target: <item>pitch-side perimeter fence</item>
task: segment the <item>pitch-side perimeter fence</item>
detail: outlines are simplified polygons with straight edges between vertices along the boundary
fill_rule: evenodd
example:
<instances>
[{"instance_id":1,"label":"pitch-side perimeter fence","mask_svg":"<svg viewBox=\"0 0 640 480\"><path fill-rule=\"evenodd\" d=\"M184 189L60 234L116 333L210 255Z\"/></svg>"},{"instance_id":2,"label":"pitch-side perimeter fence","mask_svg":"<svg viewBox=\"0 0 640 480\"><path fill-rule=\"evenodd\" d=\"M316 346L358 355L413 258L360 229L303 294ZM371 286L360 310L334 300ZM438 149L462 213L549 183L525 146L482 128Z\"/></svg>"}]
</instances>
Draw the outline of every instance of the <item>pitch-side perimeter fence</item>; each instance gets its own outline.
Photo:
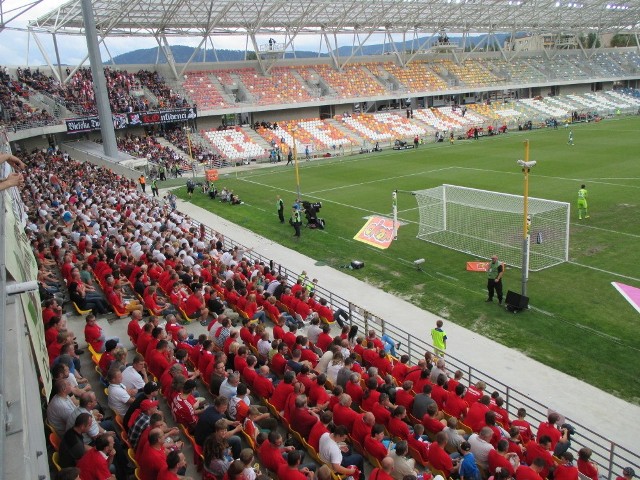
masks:
<instances>
[{"instance_id":1,"label":"pitch-side perimeter fence","mask_svg":"<svg viewBox=\"0 0 640 480\"><path fill-rule=\"evenodd\" d=\"M386 334L402 344L402 351L410 356L410 363L414 364L423 357L426 351L434 352L433 346L416 335L410 333L323 287L316 286L317 296L326 299L335 309L340 308L349 314L350 324L357 325L360 332L365 332L372 329L379 335ZM571 436L571 449L577 451L584 446L593 450L591 459L599 465L601 478L612 480L621 475L622 468L629 466L640 471L640 455L625 448L565 415L567 422L574 426L576 433ZM498 391L505 400L506 406L511 418L515 418L517 409L521 407L526 408L529 422L535 426L546 419L550 410L547 406L528 395L513 388L490 375L455 357L447 355L447 366L450 371L460 370L464 373L470 385L482 380L487 384L487 392ZM240 247L249 252L244 255L251 260L270 264L270 260L252 251L248 251L246 247L225 236L224 241L225 248ZM291 281L297 279L298 274L281 265L274 265L279 274L284 275ZM215 236L215 232L210 228L192 219L192 221L204 234L205 239L210 240ZM625 422L620 422L622 429ZM628 426L632 428L632 422Z\"/></svg>"}]
</instances>

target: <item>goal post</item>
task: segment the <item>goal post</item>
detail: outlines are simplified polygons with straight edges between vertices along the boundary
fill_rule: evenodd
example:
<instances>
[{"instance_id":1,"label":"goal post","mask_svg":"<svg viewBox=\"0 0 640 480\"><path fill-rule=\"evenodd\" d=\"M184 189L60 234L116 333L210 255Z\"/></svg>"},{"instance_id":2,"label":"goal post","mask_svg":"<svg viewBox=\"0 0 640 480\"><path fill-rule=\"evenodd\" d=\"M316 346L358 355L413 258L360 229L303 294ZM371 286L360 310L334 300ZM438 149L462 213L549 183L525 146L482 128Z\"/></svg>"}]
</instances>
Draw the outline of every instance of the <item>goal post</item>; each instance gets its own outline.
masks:
<instances>
[{"instance_id":1,"label":"goal post","mask_svg":"<svg viewBox=\"0 0 640 480\"><path fill-rule=\"evenodd\" d=\"M495 253L508 265L520 268L522 264L523 219L524 197L516 195L445 184L438 187L414 192L419 208L419 229L417 238L481 258L489 258ZM537 271L568 261L570 207L568 203L529 197L528 210L531 220L530 271Z\"/></svg>"}]
</instances>

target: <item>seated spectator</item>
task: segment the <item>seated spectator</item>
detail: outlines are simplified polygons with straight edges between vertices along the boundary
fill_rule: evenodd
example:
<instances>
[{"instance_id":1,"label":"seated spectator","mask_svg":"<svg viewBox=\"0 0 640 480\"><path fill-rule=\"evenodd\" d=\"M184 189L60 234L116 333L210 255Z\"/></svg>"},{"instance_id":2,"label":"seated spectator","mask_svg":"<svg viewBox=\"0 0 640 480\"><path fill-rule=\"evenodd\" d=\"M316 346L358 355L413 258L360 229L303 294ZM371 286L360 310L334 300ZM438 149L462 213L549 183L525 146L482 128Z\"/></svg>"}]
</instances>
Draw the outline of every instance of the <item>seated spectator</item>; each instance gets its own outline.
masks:
<instances>
[{"instance_id":1,"label":"seated spectator","mask_svg":"<svg viewBox=\"0 0 640 480\"><path fill-rule=\"evenodd\" d=\"M69 467L74 467L84 454L92 448L84 443L83 436L89 432L93 421L91 414L87 413L82 413L77 416L73 427L63 434L61 439L59 449L58 448L60 466L64 468Z\"/></svg>"},{"instance_id":2,"label":"seated spectator","mask_svg":"<svg viewBox=\"0 0 640 480\"><path fill-rule=\"evenodd\" d=\"M355 475L358 471L359 475L359 480L364 480L364 470L363 457L356 453L351 453L349 449L344 442L348 435L348 430L343 426L336 426L331 430L323 434L320 438L319 447L319 455L322 460L330 465L333 471L338 474Z\"/></svg>"},{"instance_id":3,"label":"seated spectator","mask_svg":"<svg viewBox=\"0 0 640 480\"><path fill-rule=\"evenodd\" d=\"M97 437L94 444L94 447L86 451L84 455L77 461L76 465L80 471L80 478L84 480L105 480L113 478L110 471L110 467L113 463L114 458L116 454L116 450L114 444L114 435L104 434Z\"/></svg>"}]
</instances>

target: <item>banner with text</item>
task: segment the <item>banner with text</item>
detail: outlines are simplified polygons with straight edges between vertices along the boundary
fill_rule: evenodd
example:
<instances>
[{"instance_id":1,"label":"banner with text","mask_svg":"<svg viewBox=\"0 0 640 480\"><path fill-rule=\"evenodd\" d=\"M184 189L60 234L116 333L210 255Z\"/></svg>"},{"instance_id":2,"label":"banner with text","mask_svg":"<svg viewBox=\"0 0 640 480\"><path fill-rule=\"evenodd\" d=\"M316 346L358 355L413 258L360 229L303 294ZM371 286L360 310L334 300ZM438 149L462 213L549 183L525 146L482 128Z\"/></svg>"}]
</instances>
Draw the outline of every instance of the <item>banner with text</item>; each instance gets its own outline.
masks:
<instances>
[{"instance_id":1,"label":"banner with text","mask_svg":"<svg viewBox=\"0 0 640 480\"><path fill-rule=\"evenodd\" d=\"M380 249L385 249L389 247L393 239L394 231L393 220L389 218L379 217L374 216L370 218L362 228L354 237L355 240L365 243Z\"/></svg>"},{"instance_id":2,"label":"banner with text","mask_svg":"<svg viewBox=\"0 0 640 480\"><path fill-rule=\"evenodd\" d=\"M112 114L115 129L122 129L130 127L179 122L197 119L197 110L194 106L187 108L162 110L143 112L135 112L123 114ZM100 129L100 121L98 116L91 116L80 118L70 119L66 120L67 133L79 133L98 130Z\"/></svg>"}]
</instances>

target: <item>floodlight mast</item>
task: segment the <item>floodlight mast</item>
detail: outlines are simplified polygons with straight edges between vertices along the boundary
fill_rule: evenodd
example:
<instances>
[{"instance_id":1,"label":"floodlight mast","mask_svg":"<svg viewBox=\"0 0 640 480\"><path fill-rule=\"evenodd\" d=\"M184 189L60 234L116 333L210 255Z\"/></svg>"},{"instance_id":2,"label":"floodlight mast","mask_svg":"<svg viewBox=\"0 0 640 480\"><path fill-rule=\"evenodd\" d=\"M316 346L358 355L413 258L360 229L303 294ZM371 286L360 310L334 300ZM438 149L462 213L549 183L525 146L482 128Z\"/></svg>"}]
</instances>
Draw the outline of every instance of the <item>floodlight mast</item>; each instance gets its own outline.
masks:
<instances>
[{"instance_id":1,"label":"floodlight mast","mask_svg":"<svg viewBox=\"0 0 640 480\"><path fill-rule=\"evenodd\" d=\"M523 213L523 236L522 259L522 275L521 296L527 296L527 287L529 272L530 235L531 218L528 212L529 173L532 167L536 165L537 161L529 161L529 140L524 140L525 150L524 160L517 160L517 164L522 167L522 171L524 175Z\"/></svg>"}]
</instances>

